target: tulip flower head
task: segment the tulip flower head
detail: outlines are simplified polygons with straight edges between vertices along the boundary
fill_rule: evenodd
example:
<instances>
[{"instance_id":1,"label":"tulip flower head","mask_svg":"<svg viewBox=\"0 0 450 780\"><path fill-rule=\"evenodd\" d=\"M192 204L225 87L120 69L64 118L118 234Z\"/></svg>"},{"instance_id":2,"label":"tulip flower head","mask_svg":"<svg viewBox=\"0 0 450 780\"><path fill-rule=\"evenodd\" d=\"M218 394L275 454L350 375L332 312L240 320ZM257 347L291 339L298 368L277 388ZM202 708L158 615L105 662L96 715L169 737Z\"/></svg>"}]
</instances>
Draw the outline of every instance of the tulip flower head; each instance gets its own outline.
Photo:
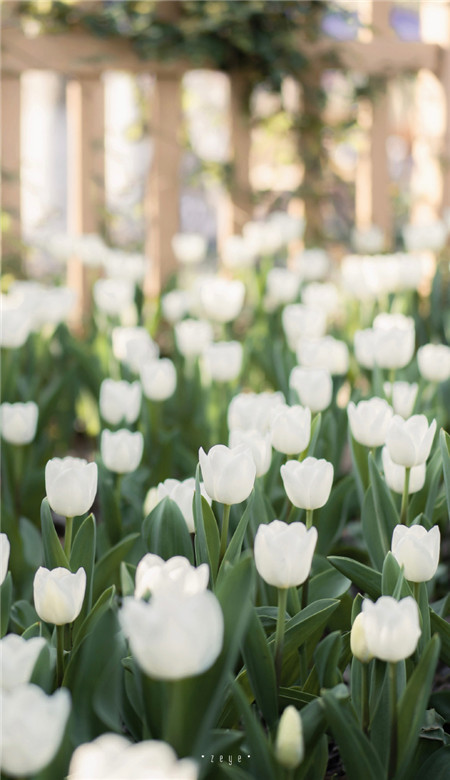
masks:
<instances>
[{"instance_id":1,"label":"tulip flower head","mask_svg":"<svg viewBox=\"0 0 450 780\"><path fill-rule=\"evenodd\" d=\"M309 444L311 433L311 412L309 408L304 408L299 405L289 406L285 404L281 404L273 409L271 417L271 423L272 445L276 450L287 455L294 455L303 452Z\"/></svg>"},{"instance_id":2,"label":"tulip flower head","mask_svg":"<svg viewBox=\"0 0 450 780\"><path fill-rule=\"evenodd\" d=\"M413 525L409 527L402 525L397 525L393 532L391 550L399 565L403 566L405 578L412 582L426 582L432 579L436 572L439 561L440 545L440 531L438 526L434 526L430 531L419 525Z\"/></svg>"},{"instance_id":3,"label":"tulip flower head","mask_svg":"<svg viewBox=\"0 0 450 780\"><path fill-rule=\"evenodd\" d=\"M256 466L249 447L241 445L231 449L224 445L219 444L212 447L207 454L200 448L199 457L205 488L209 496L214 500L227 505L239 503L247 499L253 488L256 475Z\"/></svg>"},{"instance_id":4,"label":"tulip flower head","mask_svg":"<svg viewBox=\"0 0 450 780\"><path fill-rule=\"evenodd\" d=\"M50 570L44 567L39 567L35 575L33 585L34 603L36 611L41 620L58 626L72 623L80 614L86 590L86 571L81 567L74 574L67 569L60 567Z\"/></svg>"},{"instance_id":5,"label":"tulip flower head","mask_svg":"<svg viewBox=\"0 0 450 780\"><path fill-rule=\"evenodd\" d=\"M275 520L268 524L261 524L258 528L254 543L254 550L255 564L258 572L264 581L281 589L298 586L305 582L309 575L318 536L317 529L313 527L307 530L305 525L299 522L288 524L278 520Z\"/></svg>"},{"instance_id":6,"label":"tulip flower head","mask_svg":"<svg viewBox=\"0 0 450 780\"><path fill-rule=\"evenodd\" d=\"M272 458L272 453L271 436L269 432L263 434L259 430L255 429L244 430L237 428L230 431L229 441L229 445L232 449L242 445L249 447L255 464L257 477L265 475L268 471L270 467Z\"/></svg>"},{"instance_id":7,"label":"tulip flower head","mask_svg":"<svg viewBox=\"0 0 450 780\"><path fill-rule=\"evenodd\" d=\"M140 384L136 381L132 383L123 380L118 381L108 378L102 382L100 389L99 405L101 417L110 425L116 425L124 421L128 424L132 424L137 420L140 410L142 393Z\"/></svg>"},{"instance_id":8,"label":"tulip flower head","mask_svg":"<svg viewBox=\"0 0 450 780\"><path fill-rule=\"evenodd\" d=\"M279 764L287 769L296 769L304 759L304 742L302 722L301 717L298 711L293 705L289 705L284 710L279 722L275 745L275 753Z\"/></svg>"},{"instance_id":9,"label":"tulip flower head","mask_svg":"<svg viewBox=\"0 0 450 780\"><path fill-rule=\"evenodd\" d=\"M447 381L450 377L450 347L443 344L428 344L419 348L417 352L417 360L420 373L423 378L430 382L440 383Z\"/></svg>"},{"instance_id":10,"label":"tulip flower head","mask_svg":"<svg viewBox=\"0 0 450 780\"><path fill-rule=\"evenodd\" d=\"M384 391L386 396L391 399L392 406L395 414L400 416L406 419L412 415L415 402L417 397L418 387L417 383L410 383L402 381L397 381L392 383L388 382L384 382Z\"/></svg>"},{"instance_id":11,"label":"tulip flower head","mask_svg":"<svg viewBox=\"0 0 450 780\"><path fill-rule=\"evenodd\" d=\"M219 383L231 382L238 378L242 368L243 352L242 345L236 341L231 341L227 342L217 342L209 345L204 351L202 355L202 359L204 370L206 375L211 381Z\"/></svg>"},{"instance_id":12,"label":"tulip flower head","mask_svg":"<svg viewBox=\"0 0 450 780\"><path fill-rule=\"evenodd\" d=\"M213 277L205 280L200 290L201 302L204 311L207 318L214 322L224 323L233 321L240 313L244 304L245 292L245 286L240 280L230 280L218 277Z\"/></svg>"},{"instance_id":13,"label":"tulip flower head","mask_svg":"<svg viewBox=\"0 0 450 780\"><path fill-rule=\"evenodd\" d=\"M389 488L400 495L403 493L405 486L405 467L394 462L390 456L387 448L385 445L382 449L382 460L384 475ZM408 495L415 493L421 490L425 484L426 472L426 463L411 467L409 475L408 490Z\"/></svg>"},{"instance_id":14,"label":"tulip flower head","mask_svg":"<svg viewBox=\"0 0 450 780\"><path fill-rule=\"evenodd\" d=\"M171 397L175 392L177 381L177 376L174 363L168 358L162 358L149 361L141 366L140 376L144 394L149 399L153 401L164 401Z\"/></svg>"},{"instance_id":15,"label":"tulip flower head","mask_svg":"<svg viewBox=\"0 0 450 780\"><path fill-rule=\"evenodd\" d=\"M405 467L410 468L426 462L430 453L436 429L436 419L429 425L425 415L414 415L407 420L395 415L389 425L386 437L386 445L392 461Z\"/></svg>"},{"instance_id":16,"label":"tulip flower head","mask_svg":"<svg viewBox=\"0 0 450 780\"><path fill-rule=\"evenodd\" d=\"M83 459L68 456L64 458L53 458L47 462L45 470L45 479L46 493L50 506L55 513L68 517L78 516L88 512L94 501L97 490L98 472L96 463L89 463Z\"/></svg>"},{"instance_id":17,"label":"tulip flower head","mask_svg":"<svg viewBox=\"0 0 450 780\"><path fill-rule=\"evenodd\" d=\"M313 414L324 410L331 404L333 389L333 385L331 375L326 369L306 368L297 366L292 369L289 380L289 386L296 392L301 405L310 409Z\"/></svg>"},{"instance_id":18,"label":"tulip flower head","mask_svg":"<svg viewBox=\"0 0 450 780\"><path fill-rule=\"evenodd\" d=\"M142 598L148 593L152 594L169 591L189 596L206 590L209 580L209 566L205 563L196 568L189 563L188 559L182 556L174 556L166 561L156 554L148 553L140 561L136 570L135 598Z\"/></svg>"},{"instance_id":19,"label":"tulip flower head","mask_svg":"<svg viewBox=\"0 0 450 780\"><path fill-rule=\"evenodd\" d=\"M332 464L324 459L317 459L313 457L307 457L304 461L290 460L283 465L280 470L285 490L290 501L295 507L309 510L313 510L323 507L328 500L332 487L334 471Z\"/></svg>"},{"instance_id":20,"label":"tulip flower head","mask_svg":"<svg viewBox=\"0 0 450 780\"><path fill-rule=\"evenodd\" d=\"M175 325L175 340L178 351L187 359L193 358L198 356L213 342L213 330L210 323L204 320L186 319L179 322Z\"/></svg>"},{"instance_id":21,"label":"tulip flower head","mask_svg":"<svg viewBox=\"0 0 450 780\"><path fill-rule=\"evenodd\" d=\"M369 650L367 643L365 629L365 623L367 619L366 613L360 612L356 617L352 625L350 636L350 645L352 653L361 663L368 663L373 657Z\"/></svg>"},{"instance_id":22,"label":"tulip flower head","mask_svg":"<svg viewBox=\"0 0 450 780\"><path fill-rule=\"evenodd\" d=\"M352 402L349 403L347 409L350 427L354 439L361 444L370 448L384 445L389 425L393 416L393 411L390 405L383 399L375 397L368 400L361 401L356 405Z\"/></svg>"},{"instance_id":23,"label":"tulip flower head","mask_svg":"<svg viewBox=\"0 0 450 780\"><path fill-rule=\"evenodd\" d=\"M296 350L297 346L302 339L315 339L324 336L326 329L326 314L322 309L301 304L289 304L283 309L282 316L282 325L289 347L292 351Z\"/></svg>"},{"instance_id":24,"label":"tulip flower head","mask_svg":"<svg viewBox=\"0 0 450 780\"><path fill-rule=\"evenodd\" d=\"M190 533L195 533L195 525L193 513L193 501L195 490L195 478L191 477L181 481L169 478L162 482L155 488L151 488L145 500L145 515L149 514L157 505L161 501L167 497L174 501L178 506L183 515ZM203 483L200 483L200 488L201 494L211 505L211 499L207 494Z\"/></svg>"},{"instance_id":25,"label":"tulip flower head","mask_svg":"<svg viewBox=\"0 0 450 780\"><path fill-rule=\"evenodd\" d=\"M125 429L121 429L115 432L105 429L102 433L101 438L101 453L102 459L105 465L110 471L121 474L130 473L136 470L141 462L143 451L143 435L140 431L132 432Z\"/></svg>"},{"instance_id":26,"label":"tulip flower head","mask_svg":"<svg viewBox=\"0 0 450 780\"><path fill-rule=\"evenodd\" d=\"M362 612L364 616L364 628L368 652L374 657L387 662L395 663L411 656L415 650L421 633L418 608L415 600L409 596L398 601L390 596L382 596L374 603L365 598L362 605Z\"/></svg>"},{"instance_id":27,"label":"tulip flower head","mask_svg":"<svg viewBox=\"0 0 450 780\"><path fill-rule=\"evenodd\" d=\"M0 640L0 688L4 690L11 690L30 681L36 662L42 650L46 645L46 640L42 637L33 637L27 640L16 634L8 634Z\"/></svg>"},{"instance_id":28,"label":"tulip flower head","mask_svg":"<svg viewBox=\"0 0 450 780\"><path fill-rule=\"evenodd\" d=\"M5 402L0 405L0 430L2 438L12 444L17 445L22 445L30 443L35 437L39 411L36 403L31 401L27 403L16 403L12 404Z\"/></svg>"},{"instance_id":29,"label":"tulip flower head","mask_svg":"<svg viewBox=\"0 0 450 780\"><path fill-rule=\"evenodd\" d=\"M7 535L3 531L0 535L0 586L4 581L8 571L8 567L10 552L10 543Z\"/></svg>"}]
</instances>

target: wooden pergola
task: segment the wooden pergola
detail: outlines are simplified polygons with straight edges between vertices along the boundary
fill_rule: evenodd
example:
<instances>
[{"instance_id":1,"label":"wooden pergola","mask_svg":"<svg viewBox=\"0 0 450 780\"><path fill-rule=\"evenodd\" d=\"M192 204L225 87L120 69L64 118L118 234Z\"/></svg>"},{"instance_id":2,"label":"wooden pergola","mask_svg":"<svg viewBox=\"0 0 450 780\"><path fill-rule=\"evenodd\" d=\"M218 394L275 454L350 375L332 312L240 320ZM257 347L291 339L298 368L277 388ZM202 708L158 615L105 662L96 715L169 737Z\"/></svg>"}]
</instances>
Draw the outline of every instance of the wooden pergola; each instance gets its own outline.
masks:
<instances>
[{"instance_id":1,"label":"wooden pergola","mask_svg":"<svg viewBox=\"0 0 450 780\"><path fill-rule=\"evenodd\" d=\"M151 120L154 154L146 195L145 211L148 227L146 252L151 261L146 282L146 292L155 294L176 266L170 242L179 225L179 175L182 150L179 142L181 125L181 79L190 66L188 62L165 63L139 60L125 39L99 39L85 32L74 31L66 34L44 35L28 39L20 29L5 27L2 32L2 85L1 96L2 116L1 139L3 210L10 216L10 229L3 240L6 252L19 245L21 236L20 175L21 75L28 69L50 70L63 74L67 77L68 173L68 200L69 230L78 233L97 233L104 200L104 103L102 72L110 69L152 74L155 78ZM391 2L374 0L372 4L372 40L343 42L325 40L313 45L298 41L312 56L332 47L337 49L343 67L367 74L384 74L392 79L399 73L424 69L432 71L441 82L446 99L447 121L442 153L445 160L442 207L450 209L450 46L418 42L403 42L396 37L390 25ZM361 159L356 181L356 223L377 223L389 237L392 228L389 198L389 179L386 140L389 133L388 102L385 92L374 104L370 122L370 142L367 156ZM242 93L244 83L240 74L230 73L230 114L232 153L235 174L230 199L230 232L238 232L251 215L249 156L250 150L250 125L242 110ZM86 279L81 263L75 259L69 263L69 283L78 289L82 308L86 304ZM171 16L177 13L177 3L165 2L160 4L160 13ZM447 13L450 13L450 2L446 2Z\"/></svg>"}]
</instances>

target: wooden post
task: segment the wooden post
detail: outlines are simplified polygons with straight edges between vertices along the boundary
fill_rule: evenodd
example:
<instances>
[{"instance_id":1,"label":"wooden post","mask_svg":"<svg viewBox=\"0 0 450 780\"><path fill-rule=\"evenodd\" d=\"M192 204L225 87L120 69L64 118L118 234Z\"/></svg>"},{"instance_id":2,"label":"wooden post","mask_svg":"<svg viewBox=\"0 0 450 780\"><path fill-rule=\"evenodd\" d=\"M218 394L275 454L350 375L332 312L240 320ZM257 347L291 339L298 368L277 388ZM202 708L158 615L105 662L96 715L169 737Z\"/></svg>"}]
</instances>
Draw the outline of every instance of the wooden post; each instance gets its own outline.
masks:
<instances>
[{"instance_id":1,"label":"wooden post","mask_svg":"<svg viewBox=\"0 0 450 780\"><path fill-rule=\"evenodd\" d=\"M248 98L249 86L244 76L234 72L230 76L230 110L233 169L231 189L231 233L241 233L243 225L252 218L253 213L250 180L250 166L251 132L249 117L247 113L248 107Z\"/></svg>"},{"instance_id":2,"label":"wooden post","mask_svg":"<svg viewBox=\"0 0 450 780\"><path fill-rule=\"evenodd\" d=\"M1 115L2 119L1 136L1 171L2 193L2 209L4 215L5 230L0 232L3 238L2 245L2 253L3 261L9 261L13 268L20 269L21 255L21 204L20 181L21 149L21 87L20 76L4 74L1 81Z\"/></svg>"},{"instance_id":3,"label":"wooden post","mask_svg":"<svg viewBox=\"0 0 450 780\"><path fill-rule=\"evenodd\" d=\"M446 102L446 117L445 132L443 142L443 169L442 173L443 177L442 206L442 210L450 209L450 48L448 47L442 52L442 68L440 77Z\"/></svg>"},{"instance_id":4,"label":"wooden post","mask_svg":"<svg viewBox=\"0 0 450 780\"><path fill-rule=\"evenodd\" d=\"M372 124L370 136L371 142L371 154L372 211L371 222L383 230L387 246L389 246L392 234L392 205L390 201L390 180L388 168L387 149L386 145L389 132L389 108L387 88L384 93L376 97L373 107ZM372 0L372 24L374 31L374 35L388 39L393 36L393 31L390 25L390 13L392 4L387 0L383 2Z\"/></svg>"},{"instance_id":5,"label":"wooden post","mask_svg":"<svg viewBox=\"0 0 450 780\"><path fill-rule=\"evenodd\" d=\"M367 100L361 100L358 109L358 124L362 136L357 161L355 183L355 224L358 229L367 229L372 224L372 203L370 135L372 120L372 108L370 104Z\"/></svg>"},{"instance_id":6,"label":"wooden post","mask_svg":"<svg viewBox=\"0 0 450 780\"><path fill-rule=\"evenodd\" d=\"M176 271L176 261L172 248L172 238L179 230L181 148L180 143L181 119L181 75L156 76L151 118L151 129L153 144L153 162L150 170L145 205L147 221L146 253L150 260L145 283L145 293L151 297L156 296L170 276Z\"/></svg>"},{"instance_id":7,"label":"wooden post","mask_svg":"<svg viewBox=\"0 0 450 780\"><path fill-rule=\"evenodd\" d=\"M77 235L87 233L99 233L103 222L104 199L104 87L100 78L84 78L69 82L67 89L67 115L68 137L67 151L68 161L68 231ZM90 308L90 294L87 271L79 259L75 257L68 262L67 283L78 293L78 301L73 323L76 327L81 325Z\"/></svg>"}]
</instances>

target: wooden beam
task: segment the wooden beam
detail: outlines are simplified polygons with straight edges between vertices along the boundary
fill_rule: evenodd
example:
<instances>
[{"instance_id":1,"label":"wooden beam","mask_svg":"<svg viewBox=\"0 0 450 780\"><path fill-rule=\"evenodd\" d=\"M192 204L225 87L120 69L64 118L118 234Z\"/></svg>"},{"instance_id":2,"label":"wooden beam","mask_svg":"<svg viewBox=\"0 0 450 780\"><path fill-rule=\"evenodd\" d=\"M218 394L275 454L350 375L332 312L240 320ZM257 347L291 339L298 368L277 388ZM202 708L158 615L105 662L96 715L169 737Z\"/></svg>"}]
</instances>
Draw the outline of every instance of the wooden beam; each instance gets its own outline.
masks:
<instances>
[{"instance_id":1,"label":"wooden beam","mask_svg":"<svg viewBox=\"0 0 450 780\"><path fill-rule=\"evenodd\" d=\"M20 77L3 75L1 82L1 114L2 118L1 153L2 210L5 214L5 230L0 232L2 236L2 257L16 267L20 269L21 251L21 194L20 190L21 178L21 86Z\"/></svg>"},{"instance_id":2,"label":"wooden beam","mask_svg":"<svg viewBox=\"0 0 450 780\"><path fill-rule=\"evenodd\" d=\"M382 229L385 237L387 246L389 246L392 234L392 207L390 195L390 179L388 167L387 148L387 140L389 133L389 108L388 95L384 94L378 97L372 108L372 126L370 131L372 203L372 223Z\"/></svg>"},{"instance_id":3,"label":"wooden beam","mask_svg":"<svg viewBox=\"0 0 450 780\"><path fill-rule=\"evenodd\" d=\"M442 206L443 210L450 209L450 48L443 51L441 72L440 76L446 103L446 117L445 132L443 142L443 168L442 172L443 178Z\"/></svg>"},{"instance_id":4,"label":"wooden beam","mask_svg":"<svg viewBox=\"0 0 450 780\"><path fill-rule=\"evenodd\" d=\"M370 133L372 122L372 107L369 101L365 100L361 100L358 106L358 125L361 136L356 169L355 184L355 224L358 229L367 229L372 223L372 188L371 175L372 169L371 160Z\"/></svg>"},{"instance_id":5,"label":"wooden beam","mask_svg":"<svg viewBox=\"0 0 450 780\"><path fill-rule=\"evenodd\" d=\"M248 84L241 74L233 73L230 77L230 108L231 138L233 169L230 197L231 201L231 233L241 233L243 225L251 219L253 212L250 179L250 160L251 136L250 119L246 112L248 103Z\"/></svg>"}]
</instances>

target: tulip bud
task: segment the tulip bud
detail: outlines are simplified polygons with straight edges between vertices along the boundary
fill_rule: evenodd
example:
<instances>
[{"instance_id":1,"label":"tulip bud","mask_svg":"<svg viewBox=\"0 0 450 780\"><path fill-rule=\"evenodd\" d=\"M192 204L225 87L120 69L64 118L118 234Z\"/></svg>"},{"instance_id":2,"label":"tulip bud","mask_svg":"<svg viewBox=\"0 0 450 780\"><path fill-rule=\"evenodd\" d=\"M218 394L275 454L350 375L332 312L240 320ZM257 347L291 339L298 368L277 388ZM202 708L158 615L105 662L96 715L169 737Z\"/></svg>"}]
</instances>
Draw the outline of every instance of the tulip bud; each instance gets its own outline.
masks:
<instances>
[{"instance_id":1,"label":"tulip bud","mask_svg":"<svg viewBox=\"0 0 450 780\"><path fill-rule=\"evenodd\" d=\"M384 391L386 396L391 398L391 402L396 415L399 415L405 419L411 416L417 396L418 388L418 384L401 381L391 383L389 382L384 382Z\"/></svg>"},{"instance_id":2,"label":"tulip bud","mask_svg":"<svg viewBox=\"0 0 450 780\"><path fill-rule=\"evenodd\" d=\"M20 778L38 774L53 760L61 744L71 708L71 700L69 692L66 688L59 689L50 697L37 685L19 685L11 691L2 691L0 707L2 714L2 750L0 760L1 771L10 776Z\"/></svg>"},{"instance_id":3,"label":"tulip bud","mask_svg":"<svg viewBox=\"0 0 450 780\"><path fill-rule=\"evenodd\" d=\"M409 527L402 525L397 525L393 532L391 550L399 565L404 567L404 577L411 582L426 582L432 579L436 572L439 561L440 545L440 531L438 526L434 526L430 531L419 525L413 525Z\"/></svg>"},{"instance_id":4,"label":"tulip bud","mask_svg":"<svg viewBox=\"0 0 450 780\"><path fill-rule=\"evenodd\" d=\"M94 283L93 290L93 294L95 303L99 310L107 315L115 317L119 316L133 305L135 285L132 281L120 279L99 279Z\"/></svg>"},{"instance_id":5,"label":"tulip bud","mask_svg":"<svg viewBox=\"0 0 450 780\"><path fill-rule=\"evenodd\" d=\"M317 282L306 285L302 291L302 302L308 306L322 309L327 313L327 318L332 319L339 314L341 306L341 297L338 289L333 283Z\"/></svg>"},{"instance_id":6,"label":"tulip bud","mask_svg":"<svg viewBox=\"0 0 450 780\"><path fill-rule=\"evenodd\" d=\"M0 586L4 581L7 575L10 552L10 543L8 537L5 533L0 533Z\"/></svg>"},{"instance_id":7,"label":"tulip bud","mask_svg":"<svg viewBox=\"0 0 450 780\"><path fill-rule=\"evenodd\" d=\"M272 412L271 421L272 446L278 451L288 455L298 454L304 451L309 444L311 432L311 412L309 408L306 409L299 405L289 406L284 404L275 407Z\"/></svg>"},{"instance_id":8,"label":"tulip bud","mask_svg":"<svg viewBox=\"0 0 450 780\"><path fill-rule=\"evenodd\" d=\"M94 501L97 490L98 472L96 463L89 463L84 459L69 457L61 458L53 458L47 462L45 470L45 483L47 496L51 509L58 514L68 517L78 516L88 512Z\"/></svg>"},{"instance_id":9,"label":"tulip bud","mask_svg":"<svg viewBox=\"0 0 450 780\"><path fill-rule=\"evenodd\" d=\"M214 277L204 281L200 291L201 301L206 317L215 322L225 323L233 321L240 313L244 304L245 292L245 286L240 280L230 280L218 277Z\"/></svg>"},{"instance_id":10,"label":"tulip bud","mask_svg":"<svg viewBox=\"0 0 450 780\"><path fill-rule=\"evenodd\" d=\"M195 479L192 477L181 481L169 478L158 484L157 488L151 488L146 498L145 505L146 507L145 516L161 501L166 497L168 497L177 504L184 517L187 526L190 533L195 533L195 526L193 514L193 501L195 490ZM211 504L211 499L206 492L203 482L200 486L201 495Z\"/></svg>"},{"instance_id":11,"label":"tulip bud","mask_svg":"<svg viewBox=\"0 0 450 780\"><path fill-rule=\"evenodd\" d=\"M349 351L346 343L331 336L324 336L317 339L306 339L299 342L296 349L297 361L301 366L319 369L325 369L332 375L342 375L347 373L349 365Z\"/></svg>"},{"instance_id":12,"label":"tulip bud","mask_svg":"<svg viewBox=\"0 0 450 780\"><path fill-rule=\"evenodd\" d=\"M130 473L136 470L141 462L143 451L143 438L142 433L137 431L133 433L125 429L121 429L115 433L106 429L102 432L101 439L101 456L106 468L113 472L121 474Z\"/></svg>"},{"instance_id":13,"label":"tulip bud","mask_svg":"<svg viewBox=\"0 0 450 780\"><path fill-rule=\"evenodd\" d=\"M279 764L287 769L296 769L304 759L304 743L302 722L301 717L297 709L293 706L289 704L284 710L279 722L276 739L275 748L276 757Z\"/></svg>"},{"instance_id":14,"label":"tulip bud","mask_svg":"<svg viewBox=\"0 0 450 780\"><path fill-rule=\"evenodd\" d=\"M0 332L0 347L8 349L14 349L19 348L25 344L33 327L33 320L31 315L23 311L21 305L16 308L6 303L5 299L13 297L9 295L7 296L2 296L2 318Z\"/></svg>"},{"instance_id":15,"label":"tulip bud","mask_svg":"<svg viewBox=\"0 0 450 780\"><path fill-rule=\"evenodd\" d=\"M258 528L254 543L254 554L256 568L261 577L269 584L282 589L301 585L309 576L313 557L318 535L315 526L307 530L304 524L297 522L289 524L275 520L268 524L261 524Z\"/></svg>"},{"instance_id":16,"label":"tulip bud","mask_svg":"<svg viewBox=\"0 0 450 780\"><path fill-rule=\"evenodd\" d=\"M292 369L289 380L289 385L297 394L301 405L310 409L313 414L325 410L330 404L332 399L333 387L332 379L330 374L326 369L305 368L297 366Z\"/></svg>"},{"instance_id":17,"label":"tulip bud","mask_svg":"<svg viewBox=\"0 0 450 780\"><path fill-rule=\"evenodd\" d=\"M12 404L4 402L0 406L0 429L2 437L5 441L15 445L22 445L30 443L35 437L38 418L38 405L31 401L27 403L16 403Z\"/></svg>"},{"instance_id":18,"label":"tulip bud","mask_svg":"<svg viewBox=\"0 0 450 780\"><path fill-rule=\"evenodd\" d=\"M324 335L326 330L326 315L324 311L316 307L309 307L302 304L290 304L283 309L282 316L282 324L287 340L289 348L295 352L300 339L313 339L318 338Z\"/></svg>"},{"instance_id":19,"label":"tulip bud","mask_svg":"<svg viewBox=\"0 0 450 780\"><path fill-rule=\"evenodd\" d=\"M172 325L180 321L187 313L189 309L189 294L184 290L175 289L167 293L161 297L161 307L164 318Z\"/></svg>"},{"instance_id":20,"label":"tulip bud","mask_svg":"<svg viewBox=\"0 0 450 780\"><path fill-rule=\"evenodd\" d=\"M240 393L233 397L229 405L227 419L229 430L239 429L244 430L257 430L262 434L267 433L270 429L270 424L272 411L276 406L285 405L285 399L282 392L264 392L262 393Z\"/></svg>"},{"instance_id":21,"label":"tulip bud","mask_svg":"<svg viewBox=\"0 0 450 780\"><path fill-rule=\"evenodd\" d=\"M197 763L193 759L187 758L179 760L171 746L161 741L153 740L145 740L135 744L122 735L110 733L105 733L91 742L80 745L73 752L69 769L69 780L105 780L136 780L140 778L151 777L165 780L197 780L199 775Z\"/></svg>"},{"instance_id":22,"label":"tulip bud","mask_svg":"<svg viewBox=\"0 0 450 780\"><path fill-rule=\"evenodd\" d=\"M175 325L175 340L178 351L186 358L191 358L199 356L213 340L213 331L210 323L202 320L187 319L179 322Z\"/></svg>"},{"instance_id":23,"label":"tulip bud","mask_svg":"<svg viewBox=\"0 0 450 780\"><path fill-rule=\"evenodd\" d=\"M58 625L64 625L73 622L78 616L82 608L86 587L86 572L81 566L75 574L64 568L60 567L50 570L40 566L35 575L33 585L34 603L36 611L41 620Z\"/></svg>"},{"instance_id":24,"label":"tulip bud","mask_svg":"<svg viewBox=\"0 0 450 780\"><path fill-rule=\"evenodd\" d=\"M222 444L212 446L207 455L201 447L199 453L200 464L206 491L211 498L226 505L240 503L248 498L253 488L256 475L256 467L250 450L247 446L243 445L231 449Z\"/></svg>"},{"instance_id":25,"label":"tulip bud","mask_svg":"<svg viewBox=\"0 0 450 780\"><path fill-rule=\"evenodd\" d=\"M353 438L359 443L371 448L380 446L384 444L389 426L393 415L393 411L389 404L383 399L374 397L368 400L361 401L356 405L352 402L349 403L347 409L350 427Z\"/></svg>"},{"instance_id":26,"label":"tulip bud","mask_svg":"<svg viewBox=\"0 0 450 780\"><path fill-rule=\"evenodd\" d=\"M417 360L420 373L424 379L430 382L434 382L439 383L447 381L450 377L450 347L443 344L428 344L419 348L417 352Z\"/></svg>"},{"instance_id":27,"label":"tulip bud","mask_svg":"<svg viewBox=\"0 0 450 780\"><path fill-rule=\"evenodd\" d=\"M190 596L168 592L156 592L148 603L130 598L125 598L119 614L122 628L129 641L131 651L137 662L146 674L153 678L164 680L177 680L201 674L211 667L222 650L224 625L223 616L219 601L212 592L206 590Z\"/></svg>"},{"instance_id":28,"label":"tulip bud","mask_svg":"<svg viewBox=\"0 0 450 780\"><path fill-rule=\"evenodd\" d=\"M368 648L365 630L365 625L366 615L361 612L356 617L353 623L350 636L350 645L352 654L362 663L368 663L373 657Z\"/></svg>"},{"instance_id":29,"label":"tulip bud","mask_svg":"<svg viewBox=\"0 0 450 780\"><path fill-rule=\"evenodd\" d=\"M32 675L34 667L43 647L46 646L46 640L42 637L33 637L27 640L21 636L14 634L9 634L0 640L0 688L4 690L10 690L24 684L28 683Z\"/></svg>"},{"instance_id":30,"label":"tulip bud","mask_svg":"<svg viewBox=\"0 0 450 780\"><path fill-rule=\"evenodd\" d=\"M140 376L143 388L144 395L149 399L153 401L164 401L171 397L175 392L177 381L177 376L175 366L169 358L160 358L162 359L153 360L143 365L140 372Z\"/></svg>"},{"instance_id":31,"label":"tulip bud","mask_svg":"<svg viewBox=\"0 0 450 780\"><path fill-rule=\"evenodd\" d=\"M124 381L116 381L108 378L103 381L100 388L99 408L101 416L109 425L116 425L124 420L128 425L133 423L138 419L141 403L141 387L138 381L131 383Z\"/></svg>"},{"instance_id":32,"label":"tulip bud","mask_svg":"<svg viewBox=\"0 0 450 780\"><path fill-rule=\"evenodd\" d=\"M332 464L325 460L309 457L301 462L294 460L287 461L280 469L284 487L290 501L295 507L309 510L313 510L323 507L328 500L332 487L334 471Z\"/></svg>"},{"instance_id":33,"label":"tulip bud","mask_svg":"<svg viewBox=\"0 0 450 780\"><path fill-rule=\"evenodd\" d=\"M203 364L206 374L212 381L220 383L230 382L237 379L241 371L243 356L243 349L241 344L236 341L231 341L227 342L217 342L208 346L204 351L202 355Z\"/></svg>"},{"instance_id":34,"label":"tulip bud","mask_svg":"<svg viewBox=\"0 0 450 780\"><path fill-rule=\"evenodd\" d=\"M395 663L411 656L415 650L421 633L418 608L415 600L410 596L397 601L392 596L382 596L374 603L367 599L363 600L362 609L364 617L364 629L369 653L376 658L388 662Z\"/></svg>"},{"instance_id":35,"label":"tulip bud","mask_svg":"<svg viewBox=\"0 0 450 780\"><path fill-rule=\"evenodd\" d=\"M391 420L386 437L386 445L391 459L396 463L408 468L425 463L430 453L436 429L436 420L433 420L429 427L426 415L413 415L407 421L396 415Z\"/></svg>"},{"instance_id":36,"label":"tulip bud","mask_svg":"<svg viewBox=\"0 0 450 780\"><path fill-rule=\"evenodd\" d=\"M207 250L207 243L206 239L203 235L195 233L178 233L172 237L172 248L177 261L182 264L189 265L196 265L200 263L205 259Z\"/></svg>"},{"instance_id":37,"label":"tulip bud","mask_svg":"<svg viewBox=\"0 0 450 780\"><path fill-rule=\"evenodd\" d=\"M405 487L405 467L397 464L393 462L385 445L382 450L382 459L384 475L389 488L395 492L402 495ZM421 490L425 484L426 472L426 464L422 463L417 466L411 467L409 476L408 489L408 495L412 494Z\"/></svg>"},{"instance_id":38,"label":"tulip bud","mask_svg":"<svg viewBox=\"0 0 450 780\"><path fill-rule=\"evenodd\" d=\"M284 304L291 303L297 299L300 285L300 277L292 271L286 268L272 268L267 275L266 286L266 296L272 303L274 307Z\"/></svg>"},{"instance_id":39,"label":"tulip bud","mask_svg":"<svg viewBox=\"0 0 450 780\"><path fill-rule=\"evenodd\" d=\"M159 347L151 338L146 329L142 327L115 327L112 332L113 352L116 359L126 364L134 374L139 374L141 366L145 363L158 358L159 354Z\"/></svg>"},{"instance_id":40,"label":"tulip bud","mask_svg":"<svg viewBox=\"0 0 450 780\"><path fill-rule=\"evenodd\" d=\"M241 445L246 445L250 450L255 464L257 477L265 475L268 471L270 467L272 458L272 450L270 433L260 433L257 429L243 430L237 428L230 431L229 444L230 448L235 448Z\"/></svg>"},{"instance_id":41,"label":"tulip bud","mask_svg":"<svg viewBox=\"0 0 450 780\"><path fill-rule=\"evenodd\" d=\"M209 567L206 563L194 568L184 556L174 556L166 561L157 555L148 553L140 561L136 569L135 588L135 599L143 598L147 593L151 594L169 592L178 593L182 595L191 596L206 590L209 582Z\"/></svg>"}]
</instances>

